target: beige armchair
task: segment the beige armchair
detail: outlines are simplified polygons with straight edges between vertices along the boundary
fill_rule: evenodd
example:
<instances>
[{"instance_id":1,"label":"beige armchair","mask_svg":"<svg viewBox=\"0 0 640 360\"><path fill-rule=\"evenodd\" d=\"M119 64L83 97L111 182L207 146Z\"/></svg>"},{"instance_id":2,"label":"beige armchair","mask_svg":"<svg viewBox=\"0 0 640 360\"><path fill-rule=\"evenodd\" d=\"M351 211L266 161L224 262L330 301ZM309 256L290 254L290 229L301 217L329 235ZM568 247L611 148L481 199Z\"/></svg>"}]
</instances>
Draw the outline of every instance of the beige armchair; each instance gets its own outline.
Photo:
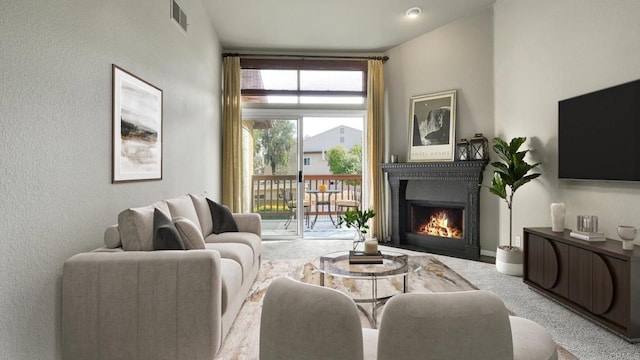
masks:
<instances>
[{"instance_id":1,"label":"beige armchair","mask_svg":"<svg viewBox=\"0 0 640 360\"><path fill-rule=\"evenodd\" d=\"M270 284L264 298L260 328L260 360L287 360L291 359L322 360L349 360L376 359L377 331L370 329L362 329L355 301L344 294L332 289L299 282L289 278L283 277L277 279Z\"/></svg>"},{"instance_id":2,"label":"beige armchair","mask_svg":"<svg viewBox=\"0 0 640 360\"><path fill-rule=\"evenodd\" d=\"M498 296L487 290L426 294L402 294L394 296L386 304L379 329L378 360L429 359L489 359L493 360L508 359L557 359L557 350L556 345L545 329L530 320L511 316Z\"/></svg>"}]
</instances>

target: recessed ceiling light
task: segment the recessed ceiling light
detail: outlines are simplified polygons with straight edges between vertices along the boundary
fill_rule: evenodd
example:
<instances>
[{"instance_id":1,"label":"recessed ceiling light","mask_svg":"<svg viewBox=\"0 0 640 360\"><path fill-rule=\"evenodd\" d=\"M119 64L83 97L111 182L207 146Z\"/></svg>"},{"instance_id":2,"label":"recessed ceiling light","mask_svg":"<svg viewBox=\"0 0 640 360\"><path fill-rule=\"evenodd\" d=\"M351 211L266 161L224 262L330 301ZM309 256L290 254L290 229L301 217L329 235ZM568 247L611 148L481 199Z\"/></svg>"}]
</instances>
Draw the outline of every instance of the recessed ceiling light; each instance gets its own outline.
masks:
<instances>
[{"instance_id":1,"label":"recessed ceiling light","mask_svg":"<svg viewBox=\"0 0 640 360\"><path fill-rule=\"evenodd\" d=\"M422 10L421 8L417 7L412 7L406 11L405 15L410 18L414 18L421 14Z\"/></svg>"}]
</instances>

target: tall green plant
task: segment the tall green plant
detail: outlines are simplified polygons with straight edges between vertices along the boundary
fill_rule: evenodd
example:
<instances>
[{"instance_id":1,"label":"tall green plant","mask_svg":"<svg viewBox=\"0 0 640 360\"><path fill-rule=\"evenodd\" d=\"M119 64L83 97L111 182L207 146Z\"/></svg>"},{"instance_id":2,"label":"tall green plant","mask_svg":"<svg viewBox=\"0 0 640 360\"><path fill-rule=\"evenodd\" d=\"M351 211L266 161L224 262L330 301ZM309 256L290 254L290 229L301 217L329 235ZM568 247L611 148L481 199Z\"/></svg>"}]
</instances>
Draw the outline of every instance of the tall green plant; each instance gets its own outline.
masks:
<instances>
[{"instance_id":1,"label":"tall green plant","mask_svg":"<svg viewBox=\"0 0 640 360\"><path fill-rule=\"evenodd\" d=\"M513 198L516 191L522 186L541 175L540 173L529 174L529 172L539 166L541 163L528 164L524 159L526 155L530 150L520 150L521 145L526 141L526 137L518 137L514 138L508 143L497 136L493 141L493 149L499 157L501 161L492 162L491 165L496 168L493 175L491 186L488 187L490 192L505 200L509 210L509 249L513 249L512 242L512 216Z\"/></svg>"}]
</instances>

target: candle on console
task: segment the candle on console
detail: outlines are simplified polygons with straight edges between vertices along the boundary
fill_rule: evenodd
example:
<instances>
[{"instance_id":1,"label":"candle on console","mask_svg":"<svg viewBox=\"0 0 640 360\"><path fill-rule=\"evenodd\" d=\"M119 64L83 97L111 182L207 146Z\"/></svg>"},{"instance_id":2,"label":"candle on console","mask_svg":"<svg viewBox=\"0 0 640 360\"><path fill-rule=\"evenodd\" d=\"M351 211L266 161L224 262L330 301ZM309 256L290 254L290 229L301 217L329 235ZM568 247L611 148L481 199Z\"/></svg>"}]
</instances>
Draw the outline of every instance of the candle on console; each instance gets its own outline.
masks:
<instances>
[{"instance_id":1,"label":"candle on console","mask_svg":"<svg viewBox=\"0 0 640 360\"><path fill-rule=\"evenodd\" d=\"M366 240L364 243L364 251L365 255L376 255L378 251L378 245L377 240Z\"/></svg>"}]
</instances>

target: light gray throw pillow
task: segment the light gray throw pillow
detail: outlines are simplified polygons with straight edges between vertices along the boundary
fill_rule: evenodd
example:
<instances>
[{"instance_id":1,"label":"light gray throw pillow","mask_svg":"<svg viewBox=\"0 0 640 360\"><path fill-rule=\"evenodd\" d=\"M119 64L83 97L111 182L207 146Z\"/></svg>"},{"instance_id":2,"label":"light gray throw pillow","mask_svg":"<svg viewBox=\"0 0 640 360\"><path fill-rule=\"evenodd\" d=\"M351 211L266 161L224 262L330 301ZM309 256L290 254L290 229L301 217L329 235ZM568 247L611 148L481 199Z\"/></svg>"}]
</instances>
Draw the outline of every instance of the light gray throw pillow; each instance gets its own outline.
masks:
<instances>
[{"instance_id":1,"label":"light gray throw pillow","mask_svg":"<svg viewBox=\"0 0 640 360\"><path fill-rule=\"evenodd\" d=\"M173 219L175 227L177 228L179 234L182 239L187 250L198 249L205 249L205 243L204 238L200 230L196 224L192 221L185 217L177 217Z\"/></svg>"}]
</instances>

